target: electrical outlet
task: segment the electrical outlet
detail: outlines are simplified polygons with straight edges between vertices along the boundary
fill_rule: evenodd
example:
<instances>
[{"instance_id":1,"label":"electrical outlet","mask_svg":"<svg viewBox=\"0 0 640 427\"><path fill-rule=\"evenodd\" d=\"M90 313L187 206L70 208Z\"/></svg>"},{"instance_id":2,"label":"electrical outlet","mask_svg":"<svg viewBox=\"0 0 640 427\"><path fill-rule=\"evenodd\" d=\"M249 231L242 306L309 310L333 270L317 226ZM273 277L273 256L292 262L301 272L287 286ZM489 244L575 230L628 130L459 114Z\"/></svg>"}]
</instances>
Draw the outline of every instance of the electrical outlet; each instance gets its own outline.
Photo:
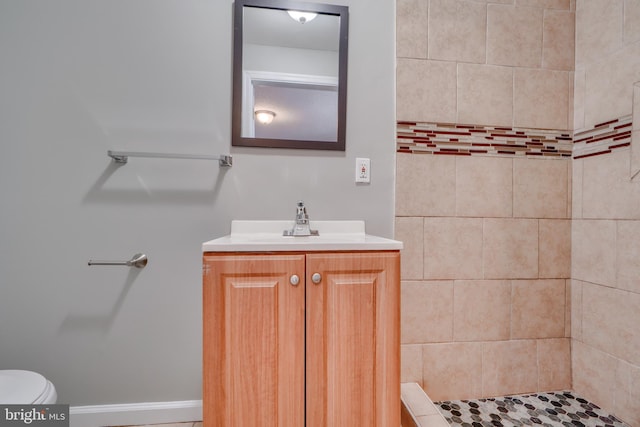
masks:
<instances>
[{"instance_id":1,"label":"electrical outlet","mask_svg":"<svg viewBox=\"0 0 640 427\"><path fill-rule=\"evenodd\" d=\"M370 158L356 158L355 173L355 183L370 183Z\"/></svg>"}]
</instances>

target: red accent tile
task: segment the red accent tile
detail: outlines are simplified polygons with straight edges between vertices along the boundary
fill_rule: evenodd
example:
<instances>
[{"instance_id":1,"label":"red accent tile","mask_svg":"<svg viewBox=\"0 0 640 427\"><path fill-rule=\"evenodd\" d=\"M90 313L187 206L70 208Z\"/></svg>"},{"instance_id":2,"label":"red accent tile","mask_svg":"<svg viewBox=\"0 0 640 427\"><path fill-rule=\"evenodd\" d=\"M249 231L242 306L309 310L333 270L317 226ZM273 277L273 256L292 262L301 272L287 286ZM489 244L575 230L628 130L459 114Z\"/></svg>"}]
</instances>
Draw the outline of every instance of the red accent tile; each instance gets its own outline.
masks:
<instances>
[{"instance_id":1,"label":"red accent tile","mask_svg":"<svg viewBox=\"0 0 640 427\"><path fill-rule=\"evenodd\" d=\"M462 132L448 131L444 131L436 130L434 131L437 135L441 134L452 135L461 135L468 136L471 134L468 132Z\"/></svg>"},{"instance_id":2,"label":"red accent tile","mask_svg":"<svg viewBox=\"0 0 640 427\"><path fill-rule=\"evenodd\" d=\"M611 150L605 150L605 151L594 153L587 154L574 157L574 159L579 159L599 155L611 153Z\"/></svg>"},{"instance_id":3,"label":"red accent tile","mask_svg":"<svg viewBox=\"0 0 640 427\"><path fill-rule=\"evenodd\" d=\"M632 126L633 124L634 123L630 122L628 123L627 123L617 126L614 127L614 129L619 129Z\"/></svg>"},{"instance_id":4,"label":"red accent tile","mask_svg":"<svg viewBox=\"0 0 640 427\"><path fill-rule=\"evenodd\" d=\"M517 138L527 138L527 136L526 135L510 134L500 134L492 133L491 135L495 137L507 137L512 138L510 137Z\"/></svg>"},{"instance_id":5,"label":"red accent tile","mask_svg":"<svg viewBox=\"0 0 640 427\"><path fill-rule=\"evenodd\" d=\"M630 146L631 143L629 142L625 143L610 146L609 148L612 149L619 148L623 147Z\"/></svg>"},{"instance_id":6,"label":"red accent tile","mask_svg":"<svg viewBox=\"0 0 640 427\"><path fill-rule=\"evenodd\" d=\"M591 144L591 143L604 140L609 139L615 136L615 132L611 132L597 138L594 138L588 141L587 140L587 144Z\"/></svg>"},{"instance_id":7,"label":"red accent tile","mask_svg":"<svg viewBox=\"0 0 640 427\"><path fill-rule=\"evenodd\" d=\"M614 141L630 137L632 132L631 131L627 131L622 133L621 133L613 138Z\"/></svg>"},{"instance_id":8,"label":"red accent tile","mask_svg":"<svg viewBox=\"0 0 640 427\"><path fill-rule=\"evenodd\" d=\"M598 128L614 123L619 122L619 119L615 119L610 121L609 121L598 124L595 125L594 128Z\"/></svg>"},{"instance_id":9,"label":"red accent tile","mask_svg":"<svg viewBox=\"0 0 640 427\"><path fill-rule=\"evenodd\" d=\"M589 137L581 139L574 140L573 142L574 144L587 141L594 138L592 137L594 136L589 136Z\"/></svg>"},{"instance_id":10,"label":"red accent tile","mask_svg":"<svg viewBox=\"0 0 640 427\"><path fill-rule=\"evenodd\" d=\"M471 153L454 152L446 151L436 151L432 153L438 155L456 155L471 156Z\"/></svg>"}]
</instances>

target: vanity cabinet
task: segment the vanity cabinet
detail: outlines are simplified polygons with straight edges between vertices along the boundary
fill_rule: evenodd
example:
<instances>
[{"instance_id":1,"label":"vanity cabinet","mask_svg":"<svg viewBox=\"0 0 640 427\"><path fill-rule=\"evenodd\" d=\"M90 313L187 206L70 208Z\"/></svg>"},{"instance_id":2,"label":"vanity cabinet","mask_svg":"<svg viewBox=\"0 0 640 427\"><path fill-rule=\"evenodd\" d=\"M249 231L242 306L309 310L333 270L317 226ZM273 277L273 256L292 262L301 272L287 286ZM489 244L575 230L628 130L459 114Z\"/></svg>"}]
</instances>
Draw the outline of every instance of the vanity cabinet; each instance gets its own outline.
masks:
<instances>
[{"instance_id":1,"label":"vanity cabinet","mask_svg":"<svg viewBox=\"0 0 640 427\"><path fill-rule=\"evenodd\" d=\"M395 427L400 426L400 251L341 252L204 253L203 264L203 411L205 427Z\"/></svg>"}]
</instances>

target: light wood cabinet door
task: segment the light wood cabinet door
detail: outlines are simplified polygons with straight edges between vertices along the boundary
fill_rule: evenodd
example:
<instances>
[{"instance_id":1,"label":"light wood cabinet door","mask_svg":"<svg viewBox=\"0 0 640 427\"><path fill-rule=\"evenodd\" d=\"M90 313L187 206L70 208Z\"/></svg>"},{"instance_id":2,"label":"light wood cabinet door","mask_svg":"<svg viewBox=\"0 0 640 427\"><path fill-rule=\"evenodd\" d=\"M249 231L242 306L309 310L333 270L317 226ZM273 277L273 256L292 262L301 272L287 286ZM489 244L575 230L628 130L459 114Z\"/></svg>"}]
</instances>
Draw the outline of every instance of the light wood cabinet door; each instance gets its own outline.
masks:
<instances>
[{"instance_id":1,"label":"light wood cabinet door","mask_svg":"<svg viewBox=\"0 0 640 427\"><path fill-rule=\"evenodd\" d=\"M400 260L398 252L359 252L361 253L307 254L306 325L307 329L306 352L306 376L307 404L306 427L394 427L400 425ZM314 283L313 274L319 274L320 282Z\"/></svg>"},{"instance_id":2,"label":"light wood cabinet door","mask_svg":"<svg viewBox=\"0 0 640 427\"><path fill-rule=\"evenodd\" d=\"M229 255L205 254L203 268L203 411L205 427L304 427L305 327L305 254L274 255ZM296 275L301 279L297 285L291 285L291 275Z\"/></svg>"}]
</instances>

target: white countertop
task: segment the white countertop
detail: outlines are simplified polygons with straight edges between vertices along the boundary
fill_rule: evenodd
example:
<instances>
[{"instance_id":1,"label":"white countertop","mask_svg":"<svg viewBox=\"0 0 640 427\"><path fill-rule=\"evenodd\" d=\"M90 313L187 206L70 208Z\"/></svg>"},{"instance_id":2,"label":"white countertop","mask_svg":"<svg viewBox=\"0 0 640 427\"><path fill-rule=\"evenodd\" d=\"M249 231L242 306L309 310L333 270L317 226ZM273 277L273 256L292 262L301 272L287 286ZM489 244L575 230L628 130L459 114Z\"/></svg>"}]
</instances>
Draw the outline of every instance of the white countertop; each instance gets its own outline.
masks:
<instances>
[{"instance_id":1,"label":"white countertop","mask_svg":"<svg viewBox=\"0 0 640 427\"><path fill-rule=\"evenodd\" d=\"M394 250L400 250L403 246L402 242L381 237L366 234L364 221L310 221L311 229L319 231L319 236L307 236L301 237L283 236L283 231L293 229L294 220L289 221L232 221L231 231L229 235L202 243L202 252L240 252L307 251Z\"/></svg>"}]
</instances>

